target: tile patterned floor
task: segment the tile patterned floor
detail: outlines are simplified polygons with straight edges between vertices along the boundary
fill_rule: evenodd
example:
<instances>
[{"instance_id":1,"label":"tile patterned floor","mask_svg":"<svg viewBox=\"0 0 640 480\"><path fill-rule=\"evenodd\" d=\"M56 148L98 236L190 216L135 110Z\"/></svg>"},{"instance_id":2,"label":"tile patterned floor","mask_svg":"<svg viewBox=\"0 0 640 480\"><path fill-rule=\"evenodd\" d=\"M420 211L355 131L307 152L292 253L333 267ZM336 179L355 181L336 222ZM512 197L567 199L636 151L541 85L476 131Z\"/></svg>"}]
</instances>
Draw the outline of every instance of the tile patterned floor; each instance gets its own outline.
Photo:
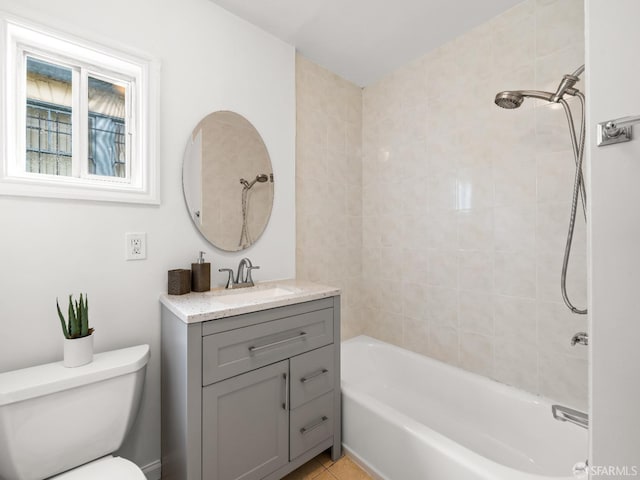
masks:
<instances>
[{"instance_id":1,"label":"tile patterned floor","mask_svg":"<svg viewBox=\"0 0 640 480\"><path fill-rule=\"evenodd\" d=\"M346 455L335 462L333 462L327 450L285 477L283 480L372 480L372 478L357 465Z\"/></svg>"}]
</instances>

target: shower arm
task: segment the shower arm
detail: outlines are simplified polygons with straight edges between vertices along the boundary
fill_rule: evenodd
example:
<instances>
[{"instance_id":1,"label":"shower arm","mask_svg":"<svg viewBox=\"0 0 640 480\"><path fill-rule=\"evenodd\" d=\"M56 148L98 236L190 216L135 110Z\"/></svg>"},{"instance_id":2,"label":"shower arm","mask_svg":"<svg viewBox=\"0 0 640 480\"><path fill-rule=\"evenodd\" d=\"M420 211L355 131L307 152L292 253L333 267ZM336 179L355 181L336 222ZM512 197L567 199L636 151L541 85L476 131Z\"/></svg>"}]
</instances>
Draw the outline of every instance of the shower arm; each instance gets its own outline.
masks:
<instances>
[{"instance_id":1,"label":"shower arm","mask_svg":"<svg viewBox=\"0 0 640 480\"><path fill-rule=\"evenodd\" d=\"M583 64L571 74L572 76L579 77L584 72L585 68L585 64Z\"/></svg>"}]
</instances>

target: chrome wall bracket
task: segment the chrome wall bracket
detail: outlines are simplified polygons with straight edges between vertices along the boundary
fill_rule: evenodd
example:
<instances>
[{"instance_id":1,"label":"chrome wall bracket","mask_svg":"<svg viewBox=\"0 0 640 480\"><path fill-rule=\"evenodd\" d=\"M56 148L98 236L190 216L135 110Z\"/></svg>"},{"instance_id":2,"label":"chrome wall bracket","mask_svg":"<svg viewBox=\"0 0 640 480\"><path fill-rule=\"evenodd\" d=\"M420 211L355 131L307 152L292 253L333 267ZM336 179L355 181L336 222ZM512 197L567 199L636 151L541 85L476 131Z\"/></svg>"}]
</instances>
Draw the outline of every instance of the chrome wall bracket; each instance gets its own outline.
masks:
<instances>
[{"instance_id":1,"label":"chrome wall bracket","mask_svg":"<svg viewBox=\"0 0 640 480\"><path fill-rule=\"evenodd\" d=\"M605 146L629 141L633 139L632 130L634 124L640 123L640 116L629 116L603 122L602 122L597 125L597 146Z\"/></svg>"}]
</instances>

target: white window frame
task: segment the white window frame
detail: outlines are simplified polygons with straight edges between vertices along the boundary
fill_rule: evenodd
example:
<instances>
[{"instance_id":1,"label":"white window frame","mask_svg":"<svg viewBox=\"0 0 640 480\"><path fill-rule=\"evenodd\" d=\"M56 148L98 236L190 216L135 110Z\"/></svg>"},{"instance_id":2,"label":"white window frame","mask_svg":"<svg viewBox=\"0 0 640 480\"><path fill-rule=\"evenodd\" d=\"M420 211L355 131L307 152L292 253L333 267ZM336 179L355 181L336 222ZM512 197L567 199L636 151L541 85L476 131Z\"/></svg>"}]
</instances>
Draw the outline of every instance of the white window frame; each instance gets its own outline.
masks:
<instances>
[{"instance_id":1,"label":"white window frame","mask_svg":"<svg viewBox=\"0 0 640 480\"><path fill-rule=\"evenodd\" d=\"M157 156L158 94L159 64L156 60L136 54L117 50L8 16L0 15L1 44L3 59L1 67L2 89L2 160L0 164L0 195L10 195L63 198L134 203L159 204L159 164ZM47 62L72 67L73 87L79 87L73 95L72 110L72 177L26 172L26 59L27 55ZM88 122L82 123L80 119L88 120L87 101L80 101L81 96L88 93L88 76L125 86L127 94L126 128L127 170L126 178L91 175L88 170Z\"/></svg>"}]
</instances>

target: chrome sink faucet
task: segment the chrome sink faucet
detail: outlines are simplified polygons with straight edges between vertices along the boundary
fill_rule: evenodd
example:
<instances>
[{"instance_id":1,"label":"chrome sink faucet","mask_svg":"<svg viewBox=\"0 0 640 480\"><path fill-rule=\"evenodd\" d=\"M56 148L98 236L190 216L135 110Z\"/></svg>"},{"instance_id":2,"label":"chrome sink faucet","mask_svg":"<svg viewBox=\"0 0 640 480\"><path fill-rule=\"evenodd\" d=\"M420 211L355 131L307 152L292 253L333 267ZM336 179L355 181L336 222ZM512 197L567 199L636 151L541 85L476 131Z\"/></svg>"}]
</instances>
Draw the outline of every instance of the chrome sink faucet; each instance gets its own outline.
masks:
<instances>
[{"instance_id":1,"label":"chrome sink faucet","mask_svg":"<svg viewBox=\"0 0 640 480\"><path fill-rule=\"evenodd\" d=\"M251 287L255 286L252 277L252 270L261 268L258 266L253 266L253 265L250 259L245 257L240 262L238 266L237 273L234 279L234 274L233 269L225 268L218 269L221 272L227 272L228 276L227 283L225 288L228 289Z\"/></svg>"}]
</instances>

